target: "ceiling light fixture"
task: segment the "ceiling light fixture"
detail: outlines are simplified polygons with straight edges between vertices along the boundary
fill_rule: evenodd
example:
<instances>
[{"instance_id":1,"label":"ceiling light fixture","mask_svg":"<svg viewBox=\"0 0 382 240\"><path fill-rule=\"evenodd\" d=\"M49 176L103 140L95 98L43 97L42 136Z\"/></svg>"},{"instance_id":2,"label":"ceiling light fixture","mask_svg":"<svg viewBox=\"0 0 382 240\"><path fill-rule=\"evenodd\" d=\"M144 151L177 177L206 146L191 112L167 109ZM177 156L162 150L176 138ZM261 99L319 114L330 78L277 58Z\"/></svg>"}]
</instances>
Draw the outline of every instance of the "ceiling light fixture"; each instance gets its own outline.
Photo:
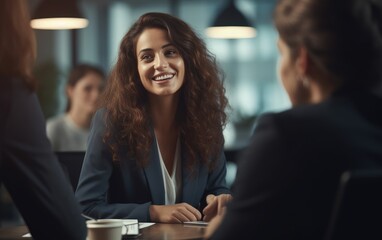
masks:
<instances>
[{"instance_id":1,"label":"ceiling light fixture","mask_svg":"<svg viewBox=\"0 0 382 240\"><path fill-rule=\"evenodd\" d=\"M53 30L72 29L78 29L87 27L88 23L88 19L84 18L75 0L65 0L67 1L59 0L43 0L37 7L32 18L31 23L32 28L37 29Z\"/></svg>"},{"instance_id":2,"label":"ceiling light fixture","mask_svg":"<svg viewBox=\"0 0 382 240\"><path fill-rule=\"evenodd\" d=\"M228 4L227 4L217 16L214 21L212 25L206 29L206 33L208 37L213 38L233 39L244 38L252 38L256 36L256 29L251 25L247 19L237 8L235 4L234 0L229 0Z\"/></svg>"}]
</instances>

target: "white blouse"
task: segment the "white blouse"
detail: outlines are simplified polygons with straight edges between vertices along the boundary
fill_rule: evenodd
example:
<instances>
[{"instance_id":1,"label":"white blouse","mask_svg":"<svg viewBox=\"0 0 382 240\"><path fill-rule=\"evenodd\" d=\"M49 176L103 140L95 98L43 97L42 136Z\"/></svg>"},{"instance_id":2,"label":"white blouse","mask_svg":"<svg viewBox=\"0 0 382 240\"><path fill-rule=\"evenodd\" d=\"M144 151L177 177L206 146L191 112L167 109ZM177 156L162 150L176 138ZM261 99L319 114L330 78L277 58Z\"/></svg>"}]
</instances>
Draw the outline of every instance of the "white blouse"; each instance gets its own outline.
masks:
<instances>
[{"instance_id":1,"label":"white blouse","mask_svg":"<svg viewBox=\"0 0 382 240\"><path fill-rule=\"evenodd\" d=\"M172 175L170 176L168 172L162 157L158 142L156 140L157 144L158 152L160 160L164 185L165 197L165 205L170 205L175 204L177 199L179 199L180 190L181 186L181 153L180 142L178 138L177 142L174 160Z\"/></svg>"}]
</instances>

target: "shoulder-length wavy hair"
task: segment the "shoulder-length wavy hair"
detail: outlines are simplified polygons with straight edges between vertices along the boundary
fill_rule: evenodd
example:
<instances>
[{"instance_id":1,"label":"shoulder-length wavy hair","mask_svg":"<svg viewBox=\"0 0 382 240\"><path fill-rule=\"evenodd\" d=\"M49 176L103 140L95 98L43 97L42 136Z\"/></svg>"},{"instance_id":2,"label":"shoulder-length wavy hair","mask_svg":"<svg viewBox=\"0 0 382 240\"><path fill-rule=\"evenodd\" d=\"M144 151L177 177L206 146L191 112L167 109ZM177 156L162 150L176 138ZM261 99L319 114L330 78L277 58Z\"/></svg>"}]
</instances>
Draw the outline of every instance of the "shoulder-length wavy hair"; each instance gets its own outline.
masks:
<instances>
[{"instance_id":1,"label":"shoulder-length wavy hair","mask_svg":"<svg viewBox=\"0 0 382 240\"><path fill-rule=\"evenodd\" d=\"M31 90L35 90L36 86L36 82L32 75L32 68L36 57L35 38L34 33L30 25L30 18L26 0L4 0L0 2L0 75L18 77L22 78L27 87Z\"/></svg>"},{"instance_id":2,"label":"shoulder-length wavy hair","mask_svg":"<svg viewBox=\"0 0 382 240\"><path fill-rule=\"evenodd\" d=\"M110 146L114 161L119 159L118 153L121 146L127 146L128 154L136 160L142 167L147 163L149 150L153 141L153 135L147 108L147 93L142 84L138 75L136 48L137 39L144 30L150 28L159 28L167 32L170 41L179 51L185 63L185 81L180 91L180 102L178 112L178 117L180 128L180 135L183 149L190 158L190 169L198 160L212 168L224 145L223 129L226 123L226 117L225 109L228 103L222 81L220 71L216 63L215 58L207 49L204 42L197 36L190 26L180 19L164 13L146 13L137 20L123 38L120 47L117 62L112 71L101 99L101 107L106 108L106 131L103 140Z\"/></svg>"}]
</instances>

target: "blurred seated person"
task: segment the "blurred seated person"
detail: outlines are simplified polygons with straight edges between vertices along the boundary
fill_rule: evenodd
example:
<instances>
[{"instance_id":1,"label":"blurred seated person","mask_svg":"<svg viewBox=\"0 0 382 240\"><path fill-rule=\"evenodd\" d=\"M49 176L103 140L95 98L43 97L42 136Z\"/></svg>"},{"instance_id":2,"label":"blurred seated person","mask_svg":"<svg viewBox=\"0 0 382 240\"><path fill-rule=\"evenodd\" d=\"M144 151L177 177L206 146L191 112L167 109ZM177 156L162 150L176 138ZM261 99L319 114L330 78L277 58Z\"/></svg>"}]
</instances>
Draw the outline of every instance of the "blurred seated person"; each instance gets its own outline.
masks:
<instances>
[{"instance_id":1,"label":"blurred seated person","mask_svg":"<svg viewBox=\"0 0 382 240\"><path fill-rule=\"evenodd\" d=\"M322 240L328 226L340 178L343 172L350 170L382 169L382 0L278 0L274 14L274 21L279 34L278 45L281 57L279 72L284 87L292 103L292 109L283 112L263 115L259 120L250 145L239 160L237 175L233 188L233 200L228 205L225 213L213 219L208 226L206 238L217 239L273 239L294 240L299 239Z\"/></svg>"},{"instance_id":2,"label":"blurred seated person","mask_svg":"<svg viewBox=\"0 0 382 240\"><path fill-rule=\"evenodd\" d=\"M98 67L86 64L82 64L73 68L69 76L67 84L66 93L68 98L68 102L66 112L63 114L47 120L47 133L48 137L51 142L54 151L85 151L90 128L91 119L96 110L96 104L104 84L104 79L105 77L103 71Z\"/></svg>"},{"instance_id":3,"label":"blurred seated person","mask_svg":"<svg viewBox=\"0 0 382 240\"><path fill-rule=\"evenodd\" d=\"M26 0L1 0L0 5L0 183L2 182L8 191L29 229L34 239L41 239L84 240L86 236L86 227L73 193L53 152L45 131L45 121L35 92L37 83L31 74L36 52L34 33L30 26L30 20Z\"/></svg>"}]
</instances>

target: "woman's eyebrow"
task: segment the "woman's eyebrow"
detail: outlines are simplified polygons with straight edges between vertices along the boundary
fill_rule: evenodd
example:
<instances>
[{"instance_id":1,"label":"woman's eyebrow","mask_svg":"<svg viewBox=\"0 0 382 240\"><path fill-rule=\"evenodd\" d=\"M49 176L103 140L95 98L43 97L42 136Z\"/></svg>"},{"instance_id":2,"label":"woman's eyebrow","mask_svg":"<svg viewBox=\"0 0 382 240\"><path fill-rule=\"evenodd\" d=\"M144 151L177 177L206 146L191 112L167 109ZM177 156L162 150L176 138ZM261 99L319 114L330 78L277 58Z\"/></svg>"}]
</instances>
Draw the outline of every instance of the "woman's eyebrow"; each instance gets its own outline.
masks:
<instances>
[{"instance_id":1,"label":"woman's eyebrow","mask_svg":"<svg viewBox=\"0 0 382 240\"><path fill-rule=\"evenodd\" d=\"M151 48L146 48L141 50L140 50L138 54L138 55L142 53L142 52L146 52L154 50ZM170 46L174 46L174 44L170 43L166 44L161 47L163 49Z\"/></svg>"}]
</instances>

